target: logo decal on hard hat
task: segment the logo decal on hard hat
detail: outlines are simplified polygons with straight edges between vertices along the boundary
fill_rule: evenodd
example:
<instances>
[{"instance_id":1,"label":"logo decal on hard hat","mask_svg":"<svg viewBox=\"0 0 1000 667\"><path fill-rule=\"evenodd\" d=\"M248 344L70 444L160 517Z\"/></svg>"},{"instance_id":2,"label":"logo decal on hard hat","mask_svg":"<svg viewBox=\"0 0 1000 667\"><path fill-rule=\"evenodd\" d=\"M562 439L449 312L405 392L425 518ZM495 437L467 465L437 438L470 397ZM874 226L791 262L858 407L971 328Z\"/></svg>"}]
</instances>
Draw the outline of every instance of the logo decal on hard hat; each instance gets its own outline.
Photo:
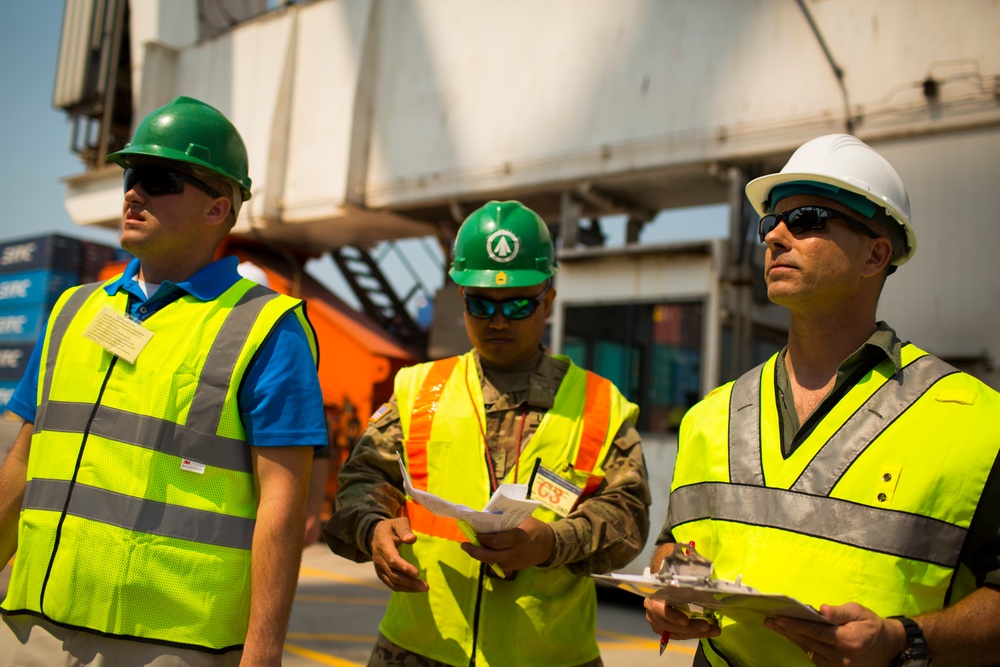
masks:
<instances>
[{"instance_id":1,"label":"logo decal on hard hat","mask_svg":"<svg viewBox=\"0 0 1000 667\"><path fill-rule=\"evenodd\" d=\"M495 284L500 285L505 285L507 282L507 276L503 271L497 273L495 277Z\"/></svg>"},{"instance_id":2,"label":"logo decal on hard hat","mask_svg":"<svg viewBox=\"0 0 1000 667\"><path fill-rule=\"evenodd\" d=\"M492 260L499 263L508 263L514 259L518 254L520 243L518 237L508 230L501 229L496 231L487 238L486 245L487 253Z\"/></svg>"}]
</instances>

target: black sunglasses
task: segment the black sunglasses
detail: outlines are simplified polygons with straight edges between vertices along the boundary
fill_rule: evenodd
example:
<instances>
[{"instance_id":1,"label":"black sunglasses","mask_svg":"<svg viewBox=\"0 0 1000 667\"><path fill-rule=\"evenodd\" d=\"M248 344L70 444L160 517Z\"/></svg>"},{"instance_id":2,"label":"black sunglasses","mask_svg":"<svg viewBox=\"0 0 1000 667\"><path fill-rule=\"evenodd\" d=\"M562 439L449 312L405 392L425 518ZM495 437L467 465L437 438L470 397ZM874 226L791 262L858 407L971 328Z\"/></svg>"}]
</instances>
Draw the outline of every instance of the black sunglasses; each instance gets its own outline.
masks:
<instances>
[{"instance_id":1,"label":"black sunglasses","mask_svg":"<svg viewBox=\"0 0 1000 667\"><path fill-rule=\"evenodd\" d=\"M791 233L797 236L807 232L824 230L830 220L839 220L865 233L872 238L880 238L879 234L865 224L848 216L840 211L820 206L803 206L781 213L771 214L763 216L760 220L758 230L759 242L764 243L765 236L783 222Z\"/></svg>"},{"instance_id":2,"label":"black sunglasses","mask_svg":"<svg viewBox=\"0 0 1000 667\"><path fill-rule=\"evenodd\" d=\"M141 165L126 168L124 172L124 189L126 193L138 184L142 185L144 191L151 196L158 196L168 194L178 194L183 192L185 182L193 185L214 198L224 197L221 193L198 178L184 172L157 165Z\"/></svg>"},{"instance_id":3,"label":"black sunglasses","mask_svg":"<svg viewBox=\"0 0 1000 667\"><path fill-rule=\"evenodd\" d=\"M466 294L464 298L467 312L472 316L481 319L488 319L493 317L498 308L507 320L519 320L529 318L542 303L550 287L546 287L540 294L534 297L521 297L499 301Z\"/></svg>"}]
</instances>

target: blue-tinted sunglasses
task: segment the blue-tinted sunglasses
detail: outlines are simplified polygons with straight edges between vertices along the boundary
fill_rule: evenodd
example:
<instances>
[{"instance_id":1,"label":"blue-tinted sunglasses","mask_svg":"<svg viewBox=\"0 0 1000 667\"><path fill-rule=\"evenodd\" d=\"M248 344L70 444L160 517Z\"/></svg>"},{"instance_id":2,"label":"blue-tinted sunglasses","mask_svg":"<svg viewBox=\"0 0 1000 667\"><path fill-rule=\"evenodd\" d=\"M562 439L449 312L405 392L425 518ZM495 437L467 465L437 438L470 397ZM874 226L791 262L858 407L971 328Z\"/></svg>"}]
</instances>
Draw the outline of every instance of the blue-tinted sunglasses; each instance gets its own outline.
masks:
<instances>
[{"instance_id":1,"label":"blue-tinted sunglasses","mask_svg":"<svg viewBox=\"0 0 1000 667\"><path fill-rule=\"evenodd\" d=\"M472 316L481 319L488 319L494 316L498 308L507 320L519 320L528 318L534 313L544 300L546 294L549 290L548 285L540 294L534 297L521 297L499 301L466 294L464 298L467 312Z\"/></svg>"},{"instance_id":2,"label":"blue-tinted sunglasses","mask_svg":"<svg viewBox=\"0 0 1000 667\"><path fill-rule=\"evenodd\" d=\"M157 196L167 194L178 194L183 192L186 182L191 184L215 198L224 197L221 193L196 177L184 172L157 165L140 165L126 168L124 172L124 187L125 193L134 188L136 184L140 184L148 196Z\"/></svg>"},{"instance_id":3,"label":"blue-tinted sunglasses","mask_svg":"<svg viewBox=\"0 0 1000 667\"><path fill-rule=\"evenodd\" d=\"M765 236L783 222L791 233L797 236L807 232L824 230L830 220L839 220L865 233L872 238L880 238L879 234L865 224L848 216L840 211L820 206L802 206L783 213L765 215L760 220L758 230L759 242L764 243Z\"/></svg>"}]
</instances>

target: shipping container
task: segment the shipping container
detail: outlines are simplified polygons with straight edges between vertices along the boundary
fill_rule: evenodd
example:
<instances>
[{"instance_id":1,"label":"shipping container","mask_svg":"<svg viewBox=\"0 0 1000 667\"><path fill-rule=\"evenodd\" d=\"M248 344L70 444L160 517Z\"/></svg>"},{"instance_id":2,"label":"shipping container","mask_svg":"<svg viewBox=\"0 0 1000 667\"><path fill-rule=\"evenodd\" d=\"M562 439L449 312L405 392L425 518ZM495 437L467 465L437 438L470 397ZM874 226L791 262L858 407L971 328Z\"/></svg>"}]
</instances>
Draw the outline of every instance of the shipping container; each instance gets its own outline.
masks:
<instances>
[{"instance_id":1,"label":"shipping container","mask_svg":"<svg viewBox=\"0 0 1000 667\"><path fill-rule=\"evenodd\" d=\"M43 306L51 306L63 291L72 286L79 284L78 273L52 269L37 269L14 273L0 274L0 307Z\"/></svg>"},{"instance_id":2,"label":"shipping container","mask_svg":"<svg viewBox=\"0 0 1000 667\"><path fill-rule=\"evenodd\" d=\"M48 318L50 308L23 306L0 306L0 344L27 343L34 343L40 334Z\"/></svg>"},{"instance_id":3,"label":"shipping container","mask_svg":"<svg viewBox=\"0 0 1000 667\"><path fill-rule=\"evenodd\" d=\"M15 344L4 344L0 345L0 380L19 380L22 376L26 367L35 343L17 343Z\"/></svg>"},{"instance_id":4,"label":"shipping container","mask_svg":"<svg viewBox=\"0 0 1000 667\"><path fill-rule=\"evenodd\" d=\"M8 401L10 400L18 383L18 380L0 380L0 413L5 412Z\"/></svg>"},{"instance_id":5,"label":"shipping container","mask_svg":"<svg viewBox=\"0 0 1000 667\"><path fill-rule=\"evenodd\" d=\"M109 262L114 261L116 254L116 249L110 246L88 241L82 241L81 256L82 256L79 273L79 283L84 284L97 281L98 276L105 265Z\"/></svg>"},{"instance_id":6,"label":"shipping container","mask_svg":"<svg viewBox=\"0 0 1000 667\"><path fill-rule=\"evenodd\" d=\"M18 272L36 268L50 268L78 274L82 260L82 240L55 234L45 236L0 242L0 273Z\"/></svg>"}]
</instances>

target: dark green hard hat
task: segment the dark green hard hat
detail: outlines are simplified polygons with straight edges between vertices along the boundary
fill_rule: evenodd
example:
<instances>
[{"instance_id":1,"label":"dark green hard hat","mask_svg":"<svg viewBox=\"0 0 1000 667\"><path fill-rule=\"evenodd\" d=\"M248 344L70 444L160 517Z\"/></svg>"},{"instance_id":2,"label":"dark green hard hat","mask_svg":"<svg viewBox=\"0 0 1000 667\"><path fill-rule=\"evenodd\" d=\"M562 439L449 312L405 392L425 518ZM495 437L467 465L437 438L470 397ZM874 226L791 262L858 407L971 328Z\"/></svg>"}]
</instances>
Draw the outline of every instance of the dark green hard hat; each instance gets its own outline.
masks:
<instances>
[{"instance_id":1,"label":"dark green hard hat","mask_svg":"<svg viewBox=\"0 0 1000 667\"><path fill-rule=\"evenodd\" d=\"M454 246L454 258L449 274L456 284L468 287L520 287L536 285L552 277L558 271L553 243L547 225L535 212L516 201L490 201L467 217L458 231Z\"/></svg>"},{"instance_id":2,"label":"dark green hard hat","mask_svg":"<svg viewBox=\"0 0 1000 667\"><path fill-rule=\"evenodd\" d=\"M205 103L193 98L181 96L176 98L168 104L149 113L138 125L130 142L121 150L107 156L108 160L126 168L134 156L149 156L186 163L203 168L237 184L240 188L243 202L250 198L251 179L248 174L248 159L245 145L234 125L218 110Z\"/></svg>"}]
</instances>

